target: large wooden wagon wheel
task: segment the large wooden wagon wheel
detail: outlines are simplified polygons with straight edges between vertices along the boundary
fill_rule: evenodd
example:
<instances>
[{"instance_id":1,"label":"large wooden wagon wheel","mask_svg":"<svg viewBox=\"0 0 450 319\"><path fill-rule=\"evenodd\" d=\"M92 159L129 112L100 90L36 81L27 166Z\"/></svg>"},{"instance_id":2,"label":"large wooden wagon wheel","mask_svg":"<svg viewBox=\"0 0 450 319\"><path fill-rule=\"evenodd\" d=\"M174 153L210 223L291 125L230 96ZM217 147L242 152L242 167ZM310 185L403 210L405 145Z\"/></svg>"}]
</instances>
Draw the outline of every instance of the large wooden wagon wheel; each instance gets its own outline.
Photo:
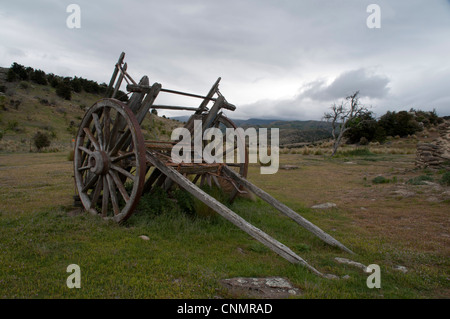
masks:
<instances>
[{"instance_id":1,"label":"large wooden wagon wheel","mask_svg":"<svg viewBox=\"0 0 450 319\"><path fill-rule=\"evenodd\" d=\"M234 139L233 147L227 149L226 140L226 129L229 128L236 130L237 126L228 118L224 115L220 114L213 123L213 126L220 129L224 135L223 147L224 158L228 152L233 155L234 161L225 164L244 177L247 176L249 160L248 149L245 142L245 136L236 131L236 136ZM203 174L195 178L200 179L200 186L206 183L211 186L213 183L220 188L227 194L229 202L233 201L239 193L243 191L242 187L237 185L230 179L219 172L219 174L209 173ZM240 141L244 147L240 154L238 150L238 141Z\"/></svg>"},{"instance_id":2,"label":"large wooden wagon wheel","mask_svg":"<svg viewBox=\"0 0 450 319\"><path fill-rule=\"evenodd\" d=\"M99 215L105 218L111 218L118 222L126 220L133 212L141 196L146 172L145 145L140 126L133 113L126 105L115 99L102 99L93 105L86 113L81 123L76 140L74 154L74 173L76 185L81 201L86 210L93 214Z\"/></svg>"}]
</instances>

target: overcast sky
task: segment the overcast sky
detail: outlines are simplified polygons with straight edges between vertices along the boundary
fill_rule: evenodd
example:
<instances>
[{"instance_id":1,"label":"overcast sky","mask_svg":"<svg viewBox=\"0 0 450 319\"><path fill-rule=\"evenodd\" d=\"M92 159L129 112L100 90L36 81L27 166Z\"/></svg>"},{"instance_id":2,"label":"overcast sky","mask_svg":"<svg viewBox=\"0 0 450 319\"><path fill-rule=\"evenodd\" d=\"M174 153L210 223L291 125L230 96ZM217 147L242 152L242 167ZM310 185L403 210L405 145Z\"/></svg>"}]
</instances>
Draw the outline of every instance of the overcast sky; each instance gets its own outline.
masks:
<instances>
[{"instance_id":1,"label":"overcast sky","mask_svg":"<svg viewBox=\"0 0 450 319\"><path fill-rule=\"evenodd\" d=\"M435 109L439 115L450 115L450 0L393 0L389 1L339 0L235 0L119 1L72 1L42 0L38 1L0 0L0 66L8 67L14 62L64 76L80 76L100 82L109 82L114 65L122 51L126 52L129 73L137 80L148 74L151 83L158 82L164 87L205 95L217 78L222 77L220 90L229 102L237 105L237 110L227 115L237 118L276 118L296 120L320 119L333 102L339 103L348 95L359 89L362 103L368 105L378 117L388 110ZM65 11L70 3L78 4L81 9L81 28L67 28L66 21L70 14ZM370 4L378 4L381 12L380 28L368 28L367 20L371 13L366 10ZM172 99L162 93L158 102L198 106L199 100ZM189 115L189 113L164 113L168 115Z\"/></svg>"}]
</instances>

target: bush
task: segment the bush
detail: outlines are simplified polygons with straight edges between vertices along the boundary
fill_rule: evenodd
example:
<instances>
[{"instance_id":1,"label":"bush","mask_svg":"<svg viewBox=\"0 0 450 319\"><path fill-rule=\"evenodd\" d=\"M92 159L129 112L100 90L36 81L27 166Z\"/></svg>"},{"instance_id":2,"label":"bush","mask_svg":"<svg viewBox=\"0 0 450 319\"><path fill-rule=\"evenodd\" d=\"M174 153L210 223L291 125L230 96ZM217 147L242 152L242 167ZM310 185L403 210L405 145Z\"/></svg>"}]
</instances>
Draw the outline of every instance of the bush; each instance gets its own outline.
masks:
<instances>
[{"instance_id":1,"label":"bush","mask_svg":"<svg viewBox=\"0 0 450 319\"><path fill-rule=\"evenodd\" d=\"M15 131L19 131L18 125L20 124L17 121L13 120L12 121L8 121L7 125L6 130Z\"/></svg>"},{"instance_id":2,"label":"bush","mask_svg":"<svg viewBox=\"0 0 450 319\"><path fill-rule=\"evenodd\" d=\"M75 91L73 92L80 93L82 89L82 84L79 78L75 77L74 78L71 82L72 89Z\"/></svg>"},{"instance_id":3,"label":"bush","mask_svg":"<svg viewBox=\"0 0 450 319\"><path fill-rule=\"evenodd\" d=\"M368 145L369 143L368 139L367 138L363 136L363 137L360 138L359 144L362 145Z\"/></svg>"},{"instance_id":4,"label":"bush","mask_svg":"<svg viewBox=\"0 0 450 319\"><path fill-rule=\"evenodd\" d=\"M380 176L375 177L372 181L372 183L376 184L380 184L389 183L390 181L391 180L384 178L386 177Z\"/></svg>"},{"instance_id":5,"label":"bush","mask_svg":"<svg viewBox=\"0 0 450 319\"><path fill-rule=\"evenodd\" d=\"M25 81L21 81L19 84L19 87L23 89L28 89L29 87L29 83Z\"/></svg>"},{"instance_id":6,"label":"bush","mask_svg":"<svg viewBox=\"0 0 450 319\"><path fill-rule=\"evenodd\" d=\"M28 71L27 70L24 66L14 62L8 71L7 76L7 81L11 82L19 80L25 80L25 81L29 79Z\"/></svg>"},{"instance_id":7,"label":"bush","mask_svg":"<svg viewBox=\"0 0 450 319\"><path fill-rule=\"evenodd\" d=\"M61 97L67 100L71 100L71 87L67 84L64 82L60 82L56 87L56 94Z\"/></svg>"},{"instance_id":8,"label":"bush","mask_svg":"<svg viewBox=\"0 0 450 319\"><path fill-rule=\"evenodd\" d=\"M33 140L34 144L36 147L39 152L42 148L50 146L51 143L48 135L39 131L34 135Z\"/></svg>"},{"instance_id":9,"label":"bush","mask_svg":"<svg viewBox=\"0 0 450 319\"><path fill-rule=\"evenodd\" d=\"M424 185L426 184L425 181L433 181L433 179L431 176L425 175L420 175L422 176L418 176L410 179L405 183L412 185Z\"/></svg>"},{"instance_id":10,"label":"bush","mask_svg":"<svg viewBox=\"0 0 450 319\"><path fill-rule=\"evenodd\" d=\"M423 130L419 124L416 120L414 115L408 112L404 111L396 112L391 112L389 111L379 119L378 123L385 131L387 136L393 136L406 137L407 135L411 135L417 132Z\"/></svg>"},{"instance_id":11,"label":"bush","mask_svg":"<svg viewBox=\"0 0 450 319\"><path fill-rule=\"evenodd\" d=\"M441 182L439 183L446 186L450 186L450 171L447 171L447 172L443 174L439 182Z\"/></svg>"},{"instance_id":12,"label":"bush","mask_svg":"<svg viewBox=\"0 0 450 319\"><path fill-rule=\"evenodd\" d=\"M48 84L45 72L41 70L33 70L35 71L31 73L30 80L31 80L36 83L42 85L46 85Z\"/></svg>"}]
</instances>

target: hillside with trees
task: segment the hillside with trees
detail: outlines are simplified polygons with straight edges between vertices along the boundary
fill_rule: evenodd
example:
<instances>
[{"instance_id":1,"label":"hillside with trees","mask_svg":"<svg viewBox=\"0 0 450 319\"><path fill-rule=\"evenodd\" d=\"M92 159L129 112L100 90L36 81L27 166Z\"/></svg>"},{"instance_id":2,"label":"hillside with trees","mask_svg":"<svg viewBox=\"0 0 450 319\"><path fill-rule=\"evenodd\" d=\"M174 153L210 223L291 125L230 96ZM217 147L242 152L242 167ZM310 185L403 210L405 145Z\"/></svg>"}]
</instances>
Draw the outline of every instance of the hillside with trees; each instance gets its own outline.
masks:
<instances>
[{"instance_id":1,"label":"hillside with trees","mask_svg":"<svg viewBox=\"0 0 450 319\"><path fill-rule=\"evenodd\" d=\"M105 96L107 85L79 77L64 77L15 63L9 68L0 68L0 151L7 152L39 151L43 152L67 150L71 148L80 123L86 110L97 101ZM157 116L153 111L144 121L142 125L142 131L146 139L155 139L168 140L173 129L181 125L180 122ZM121 101L128 101L128 95L121 90L118 97Z\"/></svg>"}]
</instances>

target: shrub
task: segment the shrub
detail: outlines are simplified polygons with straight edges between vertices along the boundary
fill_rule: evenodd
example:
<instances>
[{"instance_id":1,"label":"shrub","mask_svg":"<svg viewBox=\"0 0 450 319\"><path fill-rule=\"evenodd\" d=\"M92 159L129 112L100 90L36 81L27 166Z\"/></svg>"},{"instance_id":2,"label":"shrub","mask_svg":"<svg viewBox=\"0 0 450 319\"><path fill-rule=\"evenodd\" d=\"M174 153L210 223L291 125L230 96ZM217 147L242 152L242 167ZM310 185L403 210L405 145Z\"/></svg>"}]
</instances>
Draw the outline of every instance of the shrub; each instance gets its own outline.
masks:
<instances>
[{"instance_id":1,"label":"shrub","mask_svg":"<svg viewBox=\"0 0 450 319\"><path fill-rule=\"evenodd\" d=\"M75 91L73 92L80 93L82 89L82 84L79 78L75 77L74 78L71 82L72 89Z\"/></svg>"},{"instance_id":2,"label":"shrub","mask_svg":"<svg viewBox=\"0 0 450 319\"><path fill-rule=\"evenodd\" d=\"M17 131L19 130L18 126L18 122L14 120L12 121L8 121L7 126L7 128L5 129L12 131Z\"/></svg>"},{"instance_id":3,"label":"shrub","mask_svg":"<svg viewBox=\"0 0 450 319\"><path fill-rule=\"evenodd\" d=\"M50 146L50 139L48 135L39 131L34 135L33 140L34 144L36 147L39 152L42 148Z\"/></svg>"},{"instance_id":4,"label":"shrub","mask_svg":"<svg viewBox=\"0 0 450 319\"><path fill-rule=\"evenodd\" d=\"M447 172L443 174L439 182L443 185L448 186L450 186L450 171L447 171Z\"/></svg>"},{"instance_id":5,"label":"shrub","mask_svg":"<svg viewBox=\"0 0 450 319\"><path fill-rule=\"evenodd\" d=\"M71 100L71 87L67 84L63 82L60 82L56 87L56 94L61 97L67 100Z\"/></svg>"},{"instance_id":6,"label":"shrub","mask_svg":"<svg viewBox=\"0 0 450 319\"><path fill-rule=\"evenodd\" d=\"M14 62L9 69L7 75L7 81L12 82L18 80L28 80L29 76L27 70L24 66Z\"/></svg>"},{"instance_id":7,"label":"shrub","mask_svg":"<svg viewBox=\"0 0 450 319\"><path fill-rule=\"evenodd\" d=\"M384 178L386 177L380 176L375 177L372 181L372 183L376 184L380 184L389 183L390 181L391 180Z\"/></svg>"},{"instance_id":8,"label":"shrub","mask_svg":"<svg viewBox=\"0 0 450 319\"><path fill-rule=\"evenodd\" d=\"M363 136L363 137L360 138L359 144L362 145L368 145L369 143L368 139L367 138Z\"/></svg>"},{"instance_id":9,"label":"shrub","mask_svg":"<svg viewBox=\"0 0 450 319\"><path fill-rule=\"evenodd\" d=\"M29 87L29 83L24 81L22 81L19 83L19 87L23 89L28 89Z\"/></svg>"},{"instance_id":10,"label":"shrub","mask_svg":"<svg viewBox=\"0 0 450 319\"><path fill-rule=\"evenodd\" d=\"M433 181L433 178L430 176L426 175L422 175L410 179L406 182L407 184L416 185L424 185L426 184L425 181Z\"/></svg>"},{"instance_id":11,"label":"shrub","mask_svg":"<svg viewBox=\"0 0 450 319\"><path fill-rule=\"evenodd\" d=\"M45 72L41 70L33 70L35 71L31 73L30 80L34 81L35 83L43 85L47 85L47 80Z\"/></svg>"}]
</instances>

